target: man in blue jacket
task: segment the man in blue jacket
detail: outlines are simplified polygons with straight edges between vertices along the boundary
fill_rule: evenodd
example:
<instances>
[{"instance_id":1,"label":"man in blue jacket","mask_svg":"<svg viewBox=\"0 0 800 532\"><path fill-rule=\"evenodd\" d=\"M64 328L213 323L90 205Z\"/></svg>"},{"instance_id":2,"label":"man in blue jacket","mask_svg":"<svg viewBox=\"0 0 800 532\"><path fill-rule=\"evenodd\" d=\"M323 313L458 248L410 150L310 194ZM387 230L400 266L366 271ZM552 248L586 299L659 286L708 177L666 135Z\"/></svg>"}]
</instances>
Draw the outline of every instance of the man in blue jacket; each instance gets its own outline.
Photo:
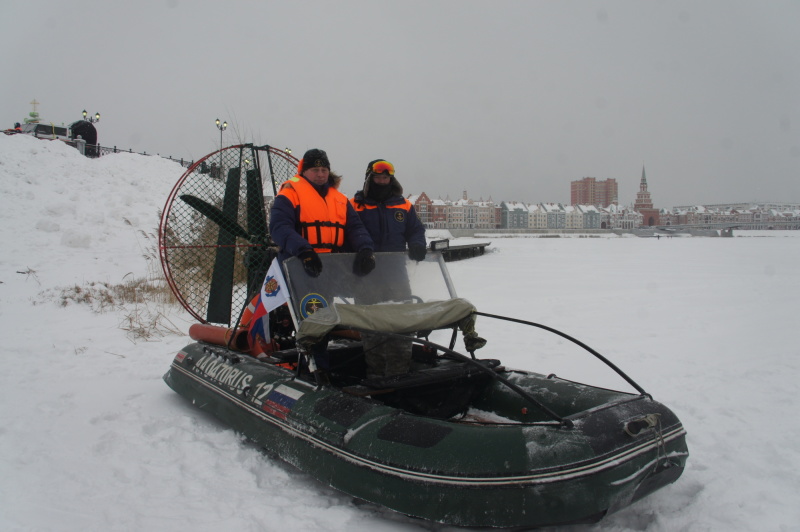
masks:
<instances>
[{"instance_id":1,"label":"man in blue jacket","mask_svg":"<svg viewBox=\"0 0 800 532\"><path fill-rule=\"evenodd\" d=\"M424 259L426 254L425 228L420 221L412 204L403 197L403 189L394 174L394 165L382 159L369 162L363 187L350 201L373 240L376 252L404 252L408 247L409 257L413 260L420 261Z\"/></svg>"},{"instance_id":2,"label":"man in blue jacket","mask_svg":"<svg viewBox=\"0 0 800 532\"><path fill-rule=\"evenodd\" d=\"M349 248L357 253L353 267L354 272L358 275L367 275L375 266L373 242L363 226L359 217L348 202L347 197L338 190L341 178L330 171L330 165L326 152L319 149L311 149L306 152L298 165L297 175L283 184L273 204L270 215L270 234L280 249L278 258L282 261L294 255L300 259L307 274L313 277L319 276L323 268L317 253L341 252Z\"/></svg>"},{"instance_id":3,"label":"man in blue jacket","mask_svg":"<svg viewBox=\"0 0 800 532\"><path fill-rule=\"evenodd\" d=\"M423 261L426 255L425 227L420 221L412 204L403 197L403 189L395 176L394 166L383 158L369 162L363 187L350 201L373 240L375 252L407 252L413 261ZM373 333L362 333L368 377L381 377L407 373L410 365L412 345L410 341L390 339ZM398 272L395 282L385 288L382 294L374 294L375 298L385 301L402 300L411 295L407 280Z\"/></svg>"}]
</instances>

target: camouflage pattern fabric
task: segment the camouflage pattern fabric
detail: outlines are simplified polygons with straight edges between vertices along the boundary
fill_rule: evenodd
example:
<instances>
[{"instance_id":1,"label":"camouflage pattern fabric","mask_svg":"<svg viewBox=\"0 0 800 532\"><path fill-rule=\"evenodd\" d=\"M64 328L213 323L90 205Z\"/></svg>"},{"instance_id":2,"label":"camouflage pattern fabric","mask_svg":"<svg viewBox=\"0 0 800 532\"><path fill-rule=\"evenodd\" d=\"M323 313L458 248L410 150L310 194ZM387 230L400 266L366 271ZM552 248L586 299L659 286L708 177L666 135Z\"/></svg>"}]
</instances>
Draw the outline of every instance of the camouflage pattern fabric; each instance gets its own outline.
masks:
<instances>
[{"instance_id":1,"label":"camouflage pattern fabric","mask_svg":"<svg viewBox=\"0 0 800 532\"><path fill-rule=\"evenodd\" d=\"M362 332L361 336L367 365L367 378L392 376L408 373L412 355L412 341L388 337L375 333Z\"/></svg>"}]
</instances>

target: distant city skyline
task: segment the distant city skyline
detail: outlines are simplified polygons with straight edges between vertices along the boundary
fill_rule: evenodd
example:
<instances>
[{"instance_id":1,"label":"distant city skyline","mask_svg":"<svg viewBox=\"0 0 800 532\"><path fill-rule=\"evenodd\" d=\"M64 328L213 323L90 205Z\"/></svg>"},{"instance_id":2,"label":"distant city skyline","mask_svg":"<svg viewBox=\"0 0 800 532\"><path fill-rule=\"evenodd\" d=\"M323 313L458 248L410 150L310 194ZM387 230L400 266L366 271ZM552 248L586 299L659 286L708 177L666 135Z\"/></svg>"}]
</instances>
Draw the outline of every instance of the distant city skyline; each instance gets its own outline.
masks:
<instances>
[{"instance_id":1,"label":"distant city skyline","mask_svg":"<svg viewBox=\"0 0 800 532\"><path fill-rule=\"evenodd\" d=\"M699 206L691 207L684 210L654 209L649 201L643 175L640 193L634 208L612 204L606 207L599 207L592 205L564 205L560 203L529 203L513 201L476 201L463 197L457 201L433 200L425 193L409 196L421 222L431 229L463 229L490 230L501 229L524 230L631 230L650 227L678 227L713 230L738 228L743 229L800 229L800 205L781 205L747 206L743 208L709 209Z\"/></svg>"},{"instance_id":2,"label":"distant city skyline","mask_svg":"<svg viewBox=\"0 0 800 532\"><path fill-rule=\"evenodd\" d=\"M671 209L702 206L706 207L738 205L740 206L749 205L767 205L771 204L786 205L797 205L800 209L800 201L776 201L769 199L760 199L749 201L745 200L727 201L713 201L702 203L686 203L678 205L660 206L657 198L651 193L654 209ZM597 205L593 203L577 203L547 200L533 200L529 201L519 200L513 200L506 198L500 198L493 195L474 197L466 191L469 195L468 199L475 201L492 201L498 204L504 201L516 201L528 204L551 204L574 205ZM463 197L464 190L457 194L448 194L432 196L432 199L437 199L455 201ZM631 208L635 205L636 200L635 197L630 202L624 203L618 201L617 203L620 207ZM430 196L426 190L417 192L406 189L405 196L418 195L424 192ZM569 181L570 189L574 181ZM579 179L584 179L587 177L583 177Z\"/></svg>"}]
</instances>

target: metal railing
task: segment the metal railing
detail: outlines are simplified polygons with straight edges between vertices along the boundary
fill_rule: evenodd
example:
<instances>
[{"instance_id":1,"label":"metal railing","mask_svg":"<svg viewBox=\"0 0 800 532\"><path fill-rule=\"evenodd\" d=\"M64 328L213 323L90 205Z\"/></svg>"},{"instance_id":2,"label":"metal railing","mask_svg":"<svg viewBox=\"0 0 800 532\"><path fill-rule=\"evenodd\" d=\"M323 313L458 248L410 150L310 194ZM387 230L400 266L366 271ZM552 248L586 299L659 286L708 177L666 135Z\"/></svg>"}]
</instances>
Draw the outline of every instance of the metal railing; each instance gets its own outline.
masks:
<instances>
[{"instance_id":1,"label":"metal railing","mask_svg":"<svg viewBox=\"0 0 800 532\"><path fill-rule=\"evenodd\" d=\"M35 137L44 140L59 140L75 148L87 157L91 158L95 158L114 153L135 153L147 156L152 155L145 152L134 152L130 149L126 150L115 147L105 147L98 144L89 144L81 139L72 140L61 138L49 138ZM170 156L162 156L156 153L155 155L178 163L185 168L189 168L194 164L194 160L177 159ZM28 134L15 131L7 130L2 132L8 135L19 134Z\"/></svg>"},{"instance_id":2,"label":"metal railing","mask_svg":"<svg viewBox=\"0 0 800 532\"><path fill-rule=\"evenodd\" d=\"M117 148L116 146L112 147L105 147L98 145L86 145L86 157L98 157L115 153L136 153L140 155L150 156L154 154L148 154L145 152L134 152L130 149L126 150ZM178 163L185 168L189 168L194 164L194 160L186 160L182 158L178 159L170 156L162 156L159 154L155 154L155 155Z\"/></svg>"}]
</instances>

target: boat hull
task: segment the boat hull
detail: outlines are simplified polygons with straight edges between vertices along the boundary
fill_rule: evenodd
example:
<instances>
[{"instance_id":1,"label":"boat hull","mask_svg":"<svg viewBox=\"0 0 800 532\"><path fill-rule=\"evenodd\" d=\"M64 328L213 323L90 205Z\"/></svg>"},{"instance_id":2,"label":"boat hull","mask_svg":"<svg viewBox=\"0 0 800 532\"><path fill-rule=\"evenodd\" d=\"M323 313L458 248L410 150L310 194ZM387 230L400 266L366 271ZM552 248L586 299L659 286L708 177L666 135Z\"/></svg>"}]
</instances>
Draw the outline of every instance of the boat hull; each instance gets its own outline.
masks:
<instances>
[{"instance_id":1,"label":"boat hull","mask_svg":"<svg viewBox=\"0 0 800 532\"><path fill-rule=\"evenodd\" d=\"M531 374L516 376L517 383L542 393L542 386L577 393L570 401L587 403L568 416L569 425L545 420L538 412L515 403L517 399L492 381L474 402L485 412L494 406L506 416L500 420L453 421L412 415L372 399L350 395L336 388L318 388L295 377L294 372L215 346L197 342L182 349L163 378L171 388L272 453L338 490L408 515L457 526L528 527L594 521L678 479L688 456L684 429L672 412L646 396L633 396Z\"/></svg>"}]
</instances>

